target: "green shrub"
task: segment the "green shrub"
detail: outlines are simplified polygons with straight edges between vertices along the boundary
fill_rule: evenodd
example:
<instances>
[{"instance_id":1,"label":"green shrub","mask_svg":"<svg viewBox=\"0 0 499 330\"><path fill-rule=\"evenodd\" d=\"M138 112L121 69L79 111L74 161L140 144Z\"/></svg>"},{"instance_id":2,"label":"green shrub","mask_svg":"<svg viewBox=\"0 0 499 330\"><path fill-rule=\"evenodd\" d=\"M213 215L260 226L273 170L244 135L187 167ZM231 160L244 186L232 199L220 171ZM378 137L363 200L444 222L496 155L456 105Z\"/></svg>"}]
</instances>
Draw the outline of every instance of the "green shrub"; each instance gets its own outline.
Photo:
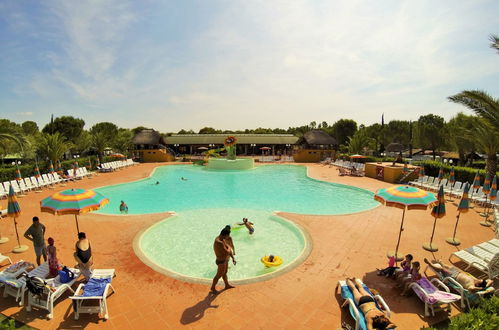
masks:
<instances>
[{"instance_id":1,"label":"green shrub","mask_svg":"<svg viewBox=\"0 0 499 330\"><path fill-rule=\"evenodd\" d=\"M428 330L446 329L453 330L492 330L499 329L499 297L494 296L489 299L484 299L478 307L472 309L465 313L460 314L455 317L451 318L450 322L447 326L441 327L436 327L424 328Z\"/></svg>"},{"instance_id":2,"label":"green shrub","mask_svg":"<svg viewBox=\"0 0 499 330\"><path fill-rule=\"evenodd\" d=\"M425 175L437 177L440 168L444 168L445 177L449 176L452 166L447 164L436 161L423 161L421 162L416 162L415 165L424 166ZM475 176L478 170L468 167L464 167L454 166L456 181L467 182L472 183ZM480 171L481 175L482 185L484 180L484 171Z\"/></svg>"}]
</instances>

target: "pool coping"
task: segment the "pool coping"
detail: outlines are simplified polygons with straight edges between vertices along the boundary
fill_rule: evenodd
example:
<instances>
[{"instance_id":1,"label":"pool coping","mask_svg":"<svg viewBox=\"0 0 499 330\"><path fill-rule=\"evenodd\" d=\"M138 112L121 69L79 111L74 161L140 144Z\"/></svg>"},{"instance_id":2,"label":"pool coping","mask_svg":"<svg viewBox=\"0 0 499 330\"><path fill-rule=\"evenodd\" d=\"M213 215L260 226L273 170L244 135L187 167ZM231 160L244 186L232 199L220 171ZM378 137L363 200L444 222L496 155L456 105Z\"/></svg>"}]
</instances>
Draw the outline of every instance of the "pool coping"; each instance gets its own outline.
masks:
<instances>
[{"instance_id":1,"label":"pool coping","mask_svg":"<svg viewBox=\"0 0 499 330\"><path fill-rule=\"evenodd\" d=\"M366 189L354 186L333 182L326 181L314 178L309 175L309 166L301 164L289 164L263 164L259 166L294 166L304 167L306 171L306 177L313 181L329 184L340 186L346 189L351 189L358 190L374 195L376 194ZM302 215L313 216L346 216L370 211L383 205L378 202L378 204L370 208L363 210L352 212L347 213L327 214L319 214L299 213L287 211L273 211L278 212ZM107 185L94 188L94 189L98 189L113 186L117 186L143 181L151 178L154 174L156 170L161 167L171 166L186 165L192 165L187 163L180 163L178 164L169 164L156 166L147 177L133 181L126 182L122 183L114 184ZM103 213L97 212L93 214L96 214L110 216L129 216L151 215L175 212L176 211L163 211L161 212L146 213L134 214L119 214ZM256 169L258 166L256 166L252 169Z\"/></svg>"},{"instance_id":2,"label":"pool coping","mask_svg":"<svg viewBox=\"0 0 499 330\"><path fill-rule=\"evenodd\" d=\"M269 280L280 276L293 270L303 263L308 258L312 251L313 247L313 242L312 237L308 231L302 226L294 221L291 220L277 214L281 211L272 211L270 215L281 219L283 221L290 223L296 227L302 235L304 240L304 246L300 254L290 263L284 267L276 270L271 273L261 275L245 279L240 279L230 280L231 283L241 285L256 283ZM140 246L141 240L146 232L165 221L172 219L178 215L174 211L170 217L160 220L152 225L139 231L133 241L133 249L138 258L149 267L155 271L162 274L184 282L207 285L211 285L212 279L201 278L184 275L173 271L159 265L150 259L143 251Z\"/></svg>"}]
</instances>

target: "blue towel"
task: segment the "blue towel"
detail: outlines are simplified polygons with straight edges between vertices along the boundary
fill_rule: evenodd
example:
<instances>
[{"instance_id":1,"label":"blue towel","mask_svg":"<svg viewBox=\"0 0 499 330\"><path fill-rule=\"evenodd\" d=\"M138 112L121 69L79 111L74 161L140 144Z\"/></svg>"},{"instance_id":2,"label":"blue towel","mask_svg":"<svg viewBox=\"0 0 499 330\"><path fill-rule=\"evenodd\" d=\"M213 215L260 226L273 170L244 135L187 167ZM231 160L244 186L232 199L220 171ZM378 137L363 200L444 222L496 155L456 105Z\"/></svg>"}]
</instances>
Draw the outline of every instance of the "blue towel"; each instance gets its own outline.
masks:
<instances>
[{"instance_id":1,"label":"blue towel","mask_svg":"<svg viewBox=\"0 0 499 330\"><path fill-rule=\"evenodd\" d=\"M111 282L112 277L108 277L106 278L91 278L85 286L84 288L83 297L96 296L103 296L105 289L107 284Z\"/></svg>"},{"instance_id":2,"label":"blue towel","mask_svg":"<svg viewBox=\"0 0 499 330\"><path fill-rule=\"evenodd\" d=\"M345 299L350 298L354 303L359 312L359 329L364 330L368 329L367 328L365 318L362 312L358 307L353 296L352 292L351 292L349 287L345 285L346 286L341 286L341 296ZM363 283L363 287L371 296L375 297L374 296L367 286ZM379 306L377 301L375 298L375 303L377 308L381 310L380 306ZM352 311L350 311L352 315L353 318L355 316L354 315Z\"/></svg>"}]
</instances>

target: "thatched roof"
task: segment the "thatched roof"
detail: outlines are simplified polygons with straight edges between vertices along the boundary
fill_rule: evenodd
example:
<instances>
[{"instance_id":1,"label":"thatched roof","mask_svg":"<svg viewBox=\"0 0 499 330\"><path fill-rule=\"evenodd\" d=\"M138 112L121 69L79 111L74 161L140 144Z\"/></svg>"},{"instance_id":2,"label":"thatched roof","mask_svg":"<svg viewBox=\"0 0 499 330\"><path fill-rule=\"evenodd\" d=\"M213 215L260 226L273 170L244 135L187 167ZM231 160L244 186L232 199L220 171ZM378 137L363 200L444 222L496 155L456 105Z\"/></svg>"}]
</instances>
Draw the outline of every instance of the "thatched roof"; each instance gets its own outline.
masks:
<instances>
[{"instance_id":1,"label":"thatched roof","mask_svg":"<svg viewBox=\"0 0 499 330\"><path fill-rule=\"evenodd\" d=\"M133 138L132 143L135 145L141 145L139 144L148 145L165 145L167 144L159 132L152 129L145 129L137 133Z\"/></svg>"},{"instance_id":2,"label":"thatched roof","mask_svg":"<svg viewBox=\"0 0 499 330\"><path fill-rule=\"evenodd\" d=\"M386 151L389 152L400 152L404 150L404 145L403 145L399 143L391 143L386 147Z\"/></svg>"},{"instance_id":3,"label":"thatched roof","mask_svg":"<svg viewBox=\"0 0 499 330\"><path fill-rule=\"evenodd\" d=\"M300 142L304 142L309 145L336 145L337 143L336 139L332 137L328 134L325 132L321 130L312 130L310 131L305 133L301 139L300 138Z\"/></svg>"}]
</instances>

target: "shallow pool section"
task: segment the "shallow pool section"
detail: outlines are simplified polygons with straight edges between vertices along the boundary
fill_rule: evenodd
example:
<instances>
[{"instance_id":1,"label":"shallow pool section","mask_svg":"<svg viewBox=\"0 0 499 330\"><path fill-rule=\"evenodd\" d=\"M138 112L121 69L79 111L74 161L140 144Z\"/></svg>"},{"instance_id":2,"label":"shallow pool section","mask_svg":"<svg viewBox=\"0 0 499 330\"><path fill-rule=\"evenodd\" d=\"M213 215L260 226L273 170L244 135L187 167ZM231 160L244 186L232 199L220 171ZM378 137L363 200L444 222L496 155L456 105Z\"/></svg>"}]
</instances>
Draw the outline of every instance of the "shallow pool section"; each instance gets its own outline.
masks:
<instances>
[{"instance_id":1,"label":"shallow pool section","mask_svg":"<svg viewBox=\"0 0 499 330\"><path fill-rule=\"evenodd\" d=\"M229 277L232 282L240 284L257 281L272 277L292 269L309 255L311 242L305 237L306 233L294 224L267 211L240 209L207 209L201 210L184 211L180 214L155 224L138 237L134 245L138 256L147 264L156 270L176 278L192 282L209 283L215 274L217 269L213 247L214 240L224 226L228 224L233 225L245 217L254 223L255 233L251 236L245 227L234 226L239 228L233 229L231 234L235 246L237 265L230 264ZM278 255L283 259L283 264L278 267L265 267L260 261L261 257L271 254Z\"/></svg>"},{"instance_id":2,"label":"shallow pool section","mask_svg":"<svg viewBox=\"0 0 499 330\"><path fill-rule=\"evenodd\" d=\"M288 212L306 214L346 214L368 210L380 204L373 199L373 193L359 188L316 180L308 177L304 166L286 165L274 165L260 166L250 170L238 171L220 171L208 169L202 166L187 165L159 166L150 178L134 182L98 188L97 191L110 199L110 203L97 212L111 214L119 214L119 205L121 200L125 201L129 208L129 214L140 214L215 208L237 208Z\"/></svg>"}]
</instances>

